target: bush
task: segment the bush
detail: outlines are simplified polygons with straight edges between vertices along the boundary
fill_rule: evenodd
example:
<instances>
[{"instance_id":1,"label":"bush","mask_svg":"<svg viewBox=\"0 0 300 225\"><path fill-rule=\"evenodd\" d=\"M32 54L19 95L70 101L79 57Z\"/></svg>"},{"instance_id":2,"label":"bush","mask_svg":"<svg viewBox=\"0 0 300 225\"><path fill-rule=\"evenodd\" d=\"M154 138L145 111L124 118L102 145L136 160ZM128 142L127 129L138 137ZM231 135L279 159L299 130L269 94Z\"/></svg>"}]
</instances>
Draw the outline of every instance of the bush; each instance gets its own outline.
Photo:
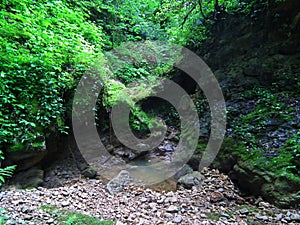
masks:
<instances>
[{"instance_id":1,"label":"bush","mask_svg":"<svg viewBox=\"0 0 300 225\"><path fill-rule=\"evenodd\" d=\"M76 8L64 1L52 0L46 2L29 0L22 0L18 1L3 1L0 5L0 46L1 50L0 55L0 104L1 109L0 116L1 129L0 134L0 148L20 149L24 145L32 144L39 145L38 139L51 131L59 130L63 132L67 131L65 120L66 107L68 99L65 99L65 94L76 87L76 82L97 56L101 57L102 35L101 29L86 19L88 15L80 8Z\"/></svg>"}]
</instances>

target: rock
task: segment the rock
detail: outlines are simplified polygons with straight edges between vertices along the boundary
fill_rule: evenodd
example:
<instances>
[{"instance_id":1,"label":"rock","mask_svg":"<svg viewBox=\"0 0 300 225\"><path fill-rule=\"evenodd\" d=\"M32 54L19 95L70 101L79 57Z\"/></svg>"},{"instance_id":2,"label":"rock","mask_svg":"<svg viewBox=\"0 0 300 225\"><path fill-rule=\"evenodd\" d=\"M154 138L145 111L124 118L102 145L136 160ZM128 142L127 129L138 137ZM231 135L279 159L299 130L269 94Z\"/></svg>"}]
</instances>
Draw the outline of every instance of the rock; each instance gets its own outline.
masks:
<instances>
[{"instance_id":1,"label":"rock","mask_svg":"<svg viewBox=\"0 0 300 225\"><path fill-rule=\"evenodd\" d=\"M255 217L259 220L267 221L268 219L268 217L263 215L261 215L257 213L256 215L255 213Z\"/></svg>"},{"instance_id":2,"label":"rock","mask_svg":"<svg viewBox=\"0 0 300 225\"><path fill-rule=\"evenodd\" d=\"M230 215L226 213L221 213L220 215L221 217L230 218Z\"/></svg>"},{"instance_id":3,"label":"rock","mask_svg":"<svg viewBox=\"0 0 300 225\"><path fill-rule=\"evenodd\" d=\"M62 207L65 207L70 205L70 202L68 201L62 201L61 203Z\"/></svg>"},{"instance_id":4,"label":"rock","mask_svg":"<svg viewBox=\"0 0 300 225\"><path fill-rule=\"evenodd\" d=\"M202 213L201 215L200 213L200 217L203 218L207 218L207 215Z\"/></svg>"},{"instance_id":5,"label":"rock","mask_svg":"<svg viewBox=\"0 0 300 225\"><path fill-rule=\"evenodd\" d=\"M149 207L154 210L156 209L157 205L157 203L151 202L150 204L149 202Z\"/></svg>"},{"instance_id":6,"label":"rock","mask_svg":"<svg viewBox=\"0 0 300 225\"><path fill-rule=\"evenodd\" d=\"M24 220L30 220L34 217L31 215L25 215L24 218Z\"/></svg>"},{"instance_id":7,"label":"rock","mask_svg":"<svg viewBox=\"0 0 300 225\"><path fill-rule=\"evenodd\" d=\"M23 206L21 209L22 213L28 213L34 211L32 209L26 206Z\"/></svg>"},{"instance_id":8,"label":"rock","mask_svg":"<svg viewBox=\"0 0 300 225\"><path fill-rule=\"evenodd\" d=\"M246 208L241 209L239 212L241 213L239 214L246 215L249 213L249 210Z\"/></svg>"},{"instance_id":9,"label":"rock","mask_svg":"<svg viewBox=\"0 0 300 225\"><path fill-rule=\"evenodd\" d=\"M290 219L293 221L298 222L300 222L300 214L294 214L294 213L290 215Z\"/></svg>"},{"instance_id":10,"label":"rock","mask_svg":"<svg viewBox=\"0 0 300 225\"><path fill-rule=\"evenodd\" d=\"M270 206L271 205L267 202L261 201L263 202L260 202L258 203L259 207L264 208L269 208Z\"/></svg>"},{"instance_id":11,"label":"rock","mask_svg":"<svg viewBox=\"0 0 300 225\"><path fill-rule=\"evenodd\" d=\"M180 216L178 216L174 218L173 221L175 223L181 223L182 221L182 217Z\"/></svg>"},{"instance_id":12,"label":"rock","mask_svg":"<svg viewBox=\"0 0 300 225\"><path fill-rule=\"evenodd\" d=\"M91 167L88 167L84 169L81 173L83 176L88 178L92 179L96 177L97 173L96 169L95 169Z\"/></svg>"},{"instance_id":13,"label":"rock","mask_svg":"<svg viewBox=\"0 0 300 225\"><path fill-rule=\"evenodd\" d=\"M194 173L188 174L182 177L178 180L178 184L182 185L184 187L189 189L193 187L193 186L197 186L201 185L202 181L204 180L204 176L199 172L197 171L192 172Z\"/></svg>"},{"instance_id":14,"label":"rock","mask_svg":"<svg viewBox=\"0 0 300 225\"><path fill-rule=\"evenodd\" d=\"M6 157L6 159L3 166L6 166L6 164L13 165L17 165L16 171L20 171L27 170L35 166L43 160L47 153L46 149L45 138L41 136L36 139L41 139L36 141L40 142L40 143L39 147L35 147L30 143L28 143L22 147L24 149L18 149L17 151L7 152L5 153Z\"/></svg>"},{"instance_id":15,"label":"rock","mask_svg":"<svg viewBox=\"0 0 300 225\"><path fill-rule=\"evenodd\" d=\"M49 218L46 222L48 223L46 224L51 224L55 222L56 221L52 218Z\"/></svg>"},{"instance_id":16,"label":"rock","mask_svg":"<svg viewBox=\"0 0 300 225\"><path fill-rule=\"evenodd\" d=\"M221 193L217 191L216 191L212 193L210 197L210 201L213 202L218 202L223 200L224 199L224 195Z\"/></svg>"},{"instance_id":17,"label":"rock","mask_svg":"<svg viewBox=\"0 0 300 225\"><path fill-rule=\"evenodd\" d=\"M193 170L189 165L185 164L173 177L178 180L180 178L188 174L193 173Z\"/></svg>"},{"instance_id":18,"label":"rock","mask_svg":"<svg viewBox=\"0 0 300 225\"><path fill-rule=\"evenodd\" d=\"M115 225L125 225L125 224L119 221L117 221Z\"/></svg>"},{"instance_id":19,"label":"rock","mask_svg":"<svg viewBox=\"0 0 300 225\"><path fill-rule=\"evenodd\" d=\"M166 212L170 213L174 213L178 212L178 208L176 206L172 205L170 205L166 210Z\"/></svg>"},{"instance_id":20,"label":"rock","mask_svg":"<svg viewBox=\"0 0 300 225\"><path fill-rule=\"evenodd\" d=\"M44 172L43 170L36 167L34 167L26 171L21 171L13 176L13 177L10 183L18 186L21 188L26 188L30 187L31 188L35 188L43 184Z\"/></svg>"},{"instance_id":21,"label":"rock","mask_svg":"<svg viewBox=\"0 0 300 225\"><path fill-rule=\"evenodd\" d=\"M275 215L275 220L279 221L283 218L283 214L281 213Z\"/></svg>"},{"instance_id":22,"label":"rock","mask_svg":"<svg viewBox=\"0 0 300 225\"><path fill-rule=\"evenodd\" d=\"M201 157L200 152L199 154L195 154L191 157L187 163L193 170L197 171L199 170L199 166Z\"/></svg>"},{"instance_id":23,"label":"rock","mask_svg":"<svg viewBox=\"0 0 300 225\"><path fill-rule=\"evenodd\" d=\"M122 170L117 176L107 183L106 188L110 194L115 194L120 192L133 181L133 179L130 175L128 171L124 170Z\"/></svg>"}]
</instances>

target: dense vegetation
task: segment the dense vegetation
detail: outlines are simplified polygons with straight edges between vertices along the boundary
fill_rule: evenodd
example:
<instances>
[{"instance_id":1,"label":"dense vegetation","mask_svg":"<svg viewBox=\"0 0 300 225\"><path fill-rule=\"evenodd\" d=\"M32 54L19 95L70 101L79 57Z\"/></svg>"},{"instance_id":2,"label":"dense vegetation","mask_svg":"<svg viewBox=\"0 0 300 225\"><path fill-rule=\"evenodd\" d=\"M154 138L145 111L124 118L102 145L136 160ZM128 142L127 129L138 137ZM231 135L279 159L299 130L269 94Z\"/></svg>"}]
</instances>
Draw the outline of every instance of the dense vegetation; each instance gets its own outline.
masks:
<instances>
[{"instance_id":1,"label":"dense vegetation","mask_svg":"<svg viewBox=\"0 0 300 225\"><path fill-rule=\"evenodd\" d=\"M113 105L125 101L133 107L132 98L138 96L142 98L157 85L156 78L170 75L173 71L170 64L154 64L144 59L138 63L125 65L116 73L112 74L102 69L106 62L104 53L129 41L138 41L157 40L171 42L197 49L210 34L210 28L227 14L240 13L246 15L254 15L270 8L279 1L268 0L190 0L186 1L144 0L91 0L87 1L57 0L42 1L24 0L5 0L0 3L0 108L0 160L4 159L2 152L32 150L38 151L45 146L44 137L52 133L70 133L70 113L73 93L81 77L92 67L101 71L105 89L99 107L108 110ZM235 149L233 153L243 155L244 159L249 161L254 160L253 165L264 165L269 171L276 170L280 174L287 173L295 180L299 180L299 157L300 153L299 132L293 135L278 152L274 153L272 159L263 164L258 160L266 157L266 153L260 149L258 130L262 130L268 119L279 117L284 120L290 119L284 112L294 110L281 103L284 94L296 94L285 92L279 95L265 88L258 88L253 91L245 92L243 98L259 100L255 110L245 115L240 115L233 123L233 138L244 142ZM143 112L138 105L132 108L131 122L132 128L138 130L147 129L154 121L150 116ZM147 86L136 86L132 95L128 94L127 84L148 79ZM14 167L0 168L0 185L4 182L4 178L11 176ZM235 114L234 110L227 115L233 120ZM198 112L205 110L199 103ZM256 127L251 126L252 120L256 121ZM176 112L169 117L176 118ZM150 57L152 53L148 53L145 58Z\"/></svg>"}]
</instances>

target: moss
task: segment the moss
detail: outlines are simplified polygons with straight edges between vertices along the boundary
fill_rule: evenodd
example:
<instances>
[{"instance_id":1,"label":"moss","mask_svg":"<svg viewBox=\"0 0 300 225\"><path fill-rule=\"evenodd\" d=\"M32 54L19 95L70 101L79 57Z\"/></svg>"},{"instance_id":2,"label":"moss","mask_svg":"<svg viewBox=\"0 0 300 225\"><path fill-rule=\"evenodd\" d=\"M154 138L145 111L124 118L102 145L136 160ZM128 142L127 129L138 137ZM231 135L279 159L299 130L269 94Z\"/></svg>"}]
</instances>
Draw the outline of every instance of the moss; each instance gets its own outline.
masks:
<instances>
[{"instance_id":1,"label":"moss","mask_svg":"<svg viewBox=\"0 0 300 225\"><path fill-rule=\"evenodd\" d=\"M221 217L219 213L213 212L207 212L205 213L206 215L209 220L218 221L220 218Z\"/></svg>"},{"instance_id":2,"label":"moss","mask_svg":"<svg viewBox=\"0 0 300 225\"><path fill-rule=\"evenodd\" d=\"M223 144L219 153L216 160L215 165L221 164L227 161L231 158L235 158L235 162L240 161L244 164L246 164L248 168L253 170L262 171L266 173L270 172L270 175L277 177L275 178L284 177L291 181L300 182L300 177L296 175L299 172L297 163L295 166L295 162L299 163L298 162L293 154L290 149L290 145L285 146L279 150L277 157L266 158L261 151L255 149L253 150L247 149L243 142L236 140L232 138L225 138ZM297 144L295 148L298 149Z\"/></svg>"},{"instance_id":3,"label":"moss","mask_svg":"<svg viewBox=\"0 0 300 225\"><path fill-rule=\"evenodd\" d=\"M5 209L1 208L0 209L0 225L4 225L5 224L8 219L9 221L9 217L5 214Z\"/></svg>"},{"instance_id":4,"label":"moss","mask_svg":"<svg viewBox=\"0 0 300 225\"><path fill-rule=\"evenodd\" d=\"M59 225L83 225L87 224L92 225L112 225L116 224L114 221L110 220L100 220L96 218L86 215L80 213L76 213L68 210L63 210L59 209L55 206L51 205L45 205L40 207L42 210L46 212L55 216Z\"/></svg>"}]
</instances>

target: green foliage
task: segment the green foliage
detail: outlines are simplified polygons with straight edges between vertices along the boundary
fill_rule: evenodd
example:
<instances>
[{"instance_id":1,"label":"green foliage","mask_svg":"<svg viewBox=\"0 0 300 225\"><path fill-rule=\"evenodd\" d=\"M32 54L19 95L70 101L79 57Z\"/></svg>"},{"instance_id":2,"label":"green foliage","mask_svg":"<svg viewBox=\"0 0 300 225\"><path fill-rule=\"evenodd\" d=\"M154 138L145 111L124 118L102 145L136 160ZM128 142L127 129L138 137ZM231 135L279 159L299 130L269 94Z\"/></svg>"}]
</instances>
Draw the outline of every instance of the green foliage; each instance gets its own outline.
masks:
<instances>
[{"instance_id":1,"label":"green foliage","mask_svg":"<svg viewBox=\"0 0 300 225\"><path fill-rule=\"evenodd\" d=\"M253 90L249 90L242 94L242 99L247 100L251 99L256 102L252 110L248 113L244 115L240 115L233 123L233 129L234 137L238 138L247 142L248 146L254 148L259 148L259 135L266 127L266 123L272 119L277 119L285 121L291 119L289 114L295 110L291 107L287 106L280 98L280 95L284 95L284 93L280 93L274 94L269 90L265 88L254 88ZM230 114L228 118L231 118Z\"/></svg>"},{"instance_id":2,"label":"green foliage","mask_svg":"<svg viewBox=\"0 0 300 225\"><path fill-rule=\"evenodd\" d=\"M41 209L47 213L54 215L57 219L58 224L61 225L83 225L87 224L96 225L112 225L116 224L114 221L110 220L102 220L86 215L80 213L76 213L68 210L61 210L56 207L57 206L49 205L43 205L45 206L41 206Z\"/></svg>"},{"instance_id":3,"label":"green foliage","mask_svg":"<svg viewBox=\"0 0 300 225\"><path fill-rule=\"evenodd\" d=\"M276 94L265 88L256 88L252 90L244 92L241 97L245 101L253 100L254 106L245 114L240 114L237 116L231 116L231 113L236 114L233 112L229 112L229 118L234 120L232 126L234 141L224 144L230 149L225 151L225 155L230 152L248 164L256 168L274 173L278 177L283 176L290 180L300 182L300 176L299 171L300 167L299 160L300 156L299 151L300 141L300 136L299 132L291 136L290 139L285 142L284 146L274 151L274 155L268 156L265 152L271 149L266 149L260 144L261 137L266 134L266 125L270 120L289 121L294 119L291 114L295 113L295 108L285 103L294 95L293 93L279 92L275 90ZM240 145L234 144L236 140L241 140Z\"/></svg>"},{"instance_id":4,"label":"green foliage","mask_svg":"<svg viewBox=\"0 0 300 225\"><path fill-rule=\"evenodd\" d=\"M4 168L1 168L1 160L4 160L3 152L0 149L0 187L5 183L5 179L8 178L10 178L13 174L14 171L16 167L15 165L11 166L8 166Z\"/></svg>"},{"instance_id":5,"label":"green foliage","mask_svg":"<svg viewBox=\"0 0 300 225\"><path fill-rule=\"evenodd\" d=\"M266 158L261 150L255 149L250 149L246 147L244 143L236 139L229 138L225 138L221 150L222 155L218 156L220 160L227 159L230 157L233 157L242 161L246 163L250 168L257 169L263 171L268 171L278 177L284 176L288 179L293 181L300 182L299 169L299 154L297 158L288 148L284 147L280 149L278 155L270 158ZM290 140L294 140L297 135ZM298 148L298 152L300 147L295 147Z\"/></svg>"},{"instance_id":6,"label":"green foliage","mask_svg":"<svg viewBox=\"0 0 300 225\"><path fill-rule=\"evenodd\" d=\"M179 60L178 53L179 49L171 49L173 47L156 44L150 41L145 41L140 45L136 46L134 43L118 47L116 53L112 52L106 53L108 63L112 71L105 73L100 73L104 84L104 92L102 102L103 106L110 112L111 107L123 104L128 104L131 108L130 121L130 125L133 130L146 130L153 127L158 124L154 116L148 114L143 111L139 102L141 100L155 93L160 90L162 79L164 74L172 70L172 65ZM164 60L159 59L164 56Z\"/></svg>"},{"instance_id":7,"label":"green foliage","mask_svg":"<svg viewBox=\"0 0 300 225\"><path fill-rule=\"evenodd\" d=\"M5 213L5 209L1 208L0 209L0 225L4 225L7 220L9 220L9 218Z\"/></svg>"},{"instance_id":8,"label":"green foliage","mask_svg":"<svg viewBox=\"0 0 300 225\"><path fill-rule=\"evenodd\" d=\"M47 132L58 130L66 132L67 128L65 124L66 99L64 97L65 93L74 89L76 82L97 56L101 56L102 36L102 30L90 22L86 21L87 15L82 9L73 7L64 1L51 0L46 3L42 1L21 0L19 1L3 1L0 5L1 12L0 17L0 59L1 63L0 68L0 120L1 124L0 141L0 146L4 147L14 145L36 143L38 138Z\"/></svg>"}]
</instances>

